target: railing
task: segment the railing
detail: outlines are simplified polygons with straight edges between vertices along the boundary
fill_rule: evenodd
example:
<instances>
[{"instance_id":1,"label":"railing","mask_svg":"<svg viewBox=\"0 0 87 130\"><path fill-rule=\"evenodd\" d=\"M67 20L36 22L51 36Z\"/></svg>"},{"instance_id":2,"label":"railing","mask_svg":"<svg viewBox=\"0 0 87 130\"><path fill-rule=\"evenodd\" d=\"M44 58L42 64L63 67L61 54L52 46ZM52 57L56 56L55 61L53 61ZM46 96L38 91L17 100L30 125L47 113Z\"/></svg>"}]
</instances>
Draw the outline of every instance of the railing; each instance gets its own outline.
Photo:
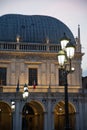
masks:
<instances>
[{"instance_id":1,"label":"railing","mask_svg":"<svg viewBox=\"0 0 87 130\"><path fill-rule=\"evenodd\" d=\"M45 52L45 51L52 52L58 52L61 48L60 44L52 44L40 43L42 44L38 43L23 43L9 42L0 42L0 51L32 51Z\"/></svg>"}]
</instances>

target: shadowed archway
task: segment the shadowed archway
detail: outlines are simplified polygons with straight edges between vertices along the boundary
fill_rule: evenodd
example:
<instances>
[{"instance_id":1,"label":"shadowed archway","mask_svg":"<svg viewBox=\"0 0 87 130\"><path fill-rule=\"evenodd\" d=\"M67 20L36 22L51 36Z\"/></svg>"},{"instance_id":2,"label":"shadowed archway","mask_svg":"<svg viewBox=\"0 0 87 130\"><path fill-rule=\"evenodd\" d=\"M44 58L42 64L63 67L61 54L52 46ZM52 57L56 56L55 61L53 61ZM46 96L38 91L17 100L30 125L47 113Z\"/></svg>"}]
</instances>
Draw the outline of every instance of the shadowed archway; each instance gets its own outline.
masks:
<instances>
[{"instance_id":1,"label":"shadowed archway","mask_svg":"<svg viewBox=\"0 0 87 130\"><path fill-rule=\"evenodd\" d=\"M44 116L43 109L40 103L39 103L35 101L31 101L31 102L28 103L28 101L24 106L22 112L22 130L44 130Z\"/></svg>"},{"instance_id":2,"label":"shadowed archway","mask_svg":"<svg viewBox=\"0 0 87 130\"><path fill-rule=\"evenodd\" d=\"M0 102L0 130L11 130L11 126L12 128L11 123L12 120L11 115L11 110L10 106L6 103L4 102Z\"/></svg>"},{"instance_id":3,"label":"shadowed archway","mask_svg":"<svg viewBox=\"0 0 87 130\"><path fill-rule=\"evenodd\" d=\"M60 101L55 107L54 112L54 124L55 130L65 130L65 105L64 101ZM76 127L75 129L76 125L76 119L75 115L76 111L74 105L73 105L70 103L68 104L69 108L69 118L70 128L71 126L72 130L76 130Z\"/></svg>"}]
</instances>

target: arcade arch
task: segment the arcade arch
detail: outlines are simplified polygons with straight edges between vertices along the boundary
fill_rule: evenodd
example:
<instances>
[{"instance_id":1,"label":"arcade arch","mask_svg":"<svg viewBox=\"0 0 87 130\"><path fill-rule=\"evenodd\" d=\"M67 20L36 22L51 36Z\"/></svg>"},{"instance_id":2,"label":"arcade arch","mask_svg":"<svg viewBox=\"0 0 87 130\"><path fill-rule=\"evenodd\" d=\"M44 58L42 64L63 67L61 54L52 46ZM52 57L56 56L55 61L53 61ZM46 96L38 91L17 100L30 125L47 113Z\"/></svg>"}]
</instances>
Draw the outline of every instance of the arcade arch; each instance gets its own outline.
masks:
<instances>
[{"instance_id":1,"label":"arcade arch","mask_svg":"<svg viewBox=\"0 0 87 130\"><path fill-rule=\"evenodd\" d=\"M11 127L12 123L12 117L11 108L7 103L0 101L0 130L8 130L6 129L11 130L12 126Z\"/></svg>"},{"instance_id":2,"label":"arcade arch","mask_svg":"<svg viewBox=\"0 0 87 130\"><path fill-rule=\"evenodd\" d=\"M44 130L44 111L43 107L40 103L35 101L33 101L29 102L25 103L25 104L22 111L22 130Z\"/></svg>"},{"instance_id":3,"label":"arcade arch","mask_svg":"<svg viewBox=\"0 0 87 130\"><path fill-rule=\"evenodd\" d=\"M61 101L57 103L54 109L54 124L55 130L61 130L59 129L64 130L65 128L65 105L64 101ZM69 102L68 104L69 110L69 119L70 123L69 121L70 125L71 129L72 127L72 130L75 130L76 128L76 115L75 117L76 110L73 104Z\"/></svg>"}]
</instances>

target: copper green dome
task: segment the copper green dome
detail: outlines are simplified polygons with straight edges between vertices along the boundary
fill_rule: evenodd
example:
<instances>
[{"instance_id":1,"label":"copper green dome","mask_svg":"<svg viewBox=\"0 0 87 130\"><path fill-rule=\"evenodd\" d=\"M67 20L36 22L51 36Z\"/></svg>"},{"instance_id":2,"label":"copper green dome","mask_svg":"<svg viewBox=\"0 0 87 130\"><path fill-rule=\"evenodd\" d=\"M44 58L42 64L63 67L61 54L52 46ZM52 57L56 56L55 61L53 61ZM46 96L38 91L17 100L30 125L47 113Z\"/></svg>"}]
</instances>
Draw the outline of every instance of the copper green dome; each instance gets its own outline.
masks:
<instances>
[{"instance_id":1,"label":"copper green dome","mask_svg":"<svg viewBox=\"0 0 87 130\"><path fill-rule=\"evenodd\" d=\"M20 37L21 42L36 43L44 43L47 38L49 39L49 43L55 44L59 44L61 42L59 42L61 37L63 37L63 34L66 33L67 37L69 37L73 43L74 41L75 43L74 37L71 31L70 30L64 23L57 19L49 16L37 15L27 15L11 14L6 14L8 15L4 15L0 17L0 41L15 42L16 40L17 35L21 36Z\"/></svg>"}]
</instances>

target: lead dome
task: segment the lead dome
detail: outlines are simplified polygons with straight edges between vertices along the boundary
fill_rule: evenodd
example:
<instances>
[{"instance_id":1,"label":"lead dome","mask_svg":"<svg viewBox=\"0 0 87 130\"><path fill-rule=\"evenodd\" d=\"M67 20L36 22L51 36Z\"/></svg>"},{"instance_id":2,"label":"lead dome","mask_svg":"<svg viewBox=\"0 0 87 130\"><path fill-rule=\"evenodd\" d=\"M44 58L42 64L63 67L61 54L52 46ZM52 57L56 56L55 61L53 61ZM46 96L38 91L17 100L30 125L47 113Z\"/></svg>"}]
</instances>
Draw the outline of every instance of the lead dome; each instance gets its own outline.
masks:
<instances>
[{"instance_id":1,"label":"lead dome","mask_svg":"<svg viewBox=\"0 0 87 130\"><path fill-rule=\"evenodd\" d=\"M49 16L37 15L27 15L11 14L6 14L8 15L4 15L0 17L0 41L15 42L16 42L16 37L19 36L20 36L20 38L21 42L36 43L44 43L48 37L49 41L49 43L52 44L59 44L60 42L60 38L64 36L63 35L65 32L68 38L69 37L74 44L75 42L75 40L73 35L69 28L62 22L59 20L55 18Z\"/></svg>"}]
</instances>

